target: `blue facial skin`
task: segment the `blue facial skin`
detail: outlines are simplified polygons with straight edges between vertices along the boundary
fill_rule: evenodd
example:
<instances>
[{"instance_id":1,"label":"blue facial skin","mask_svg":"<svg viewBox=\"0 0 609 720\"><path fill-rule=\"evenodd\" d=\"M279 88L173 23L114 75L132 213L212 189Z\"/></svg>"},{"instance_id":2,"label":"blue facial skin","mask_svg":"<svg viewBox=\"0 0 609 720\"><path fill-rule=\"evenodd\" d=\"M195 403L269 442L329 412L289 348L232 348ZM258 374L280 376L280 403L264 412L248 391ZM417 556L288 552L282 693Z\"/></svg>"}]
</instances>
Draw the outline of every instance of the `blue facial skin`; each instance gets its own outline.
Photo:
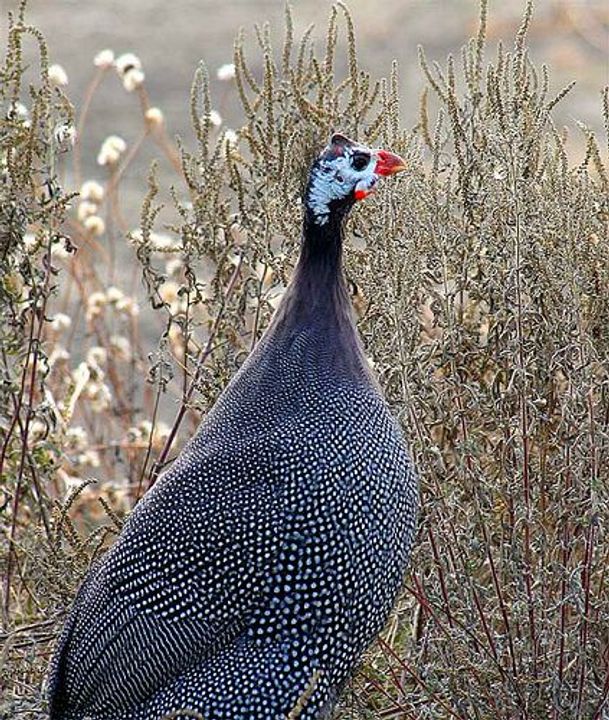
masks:
<instances>
[{"instance_id":1,"label":"blue facial skin","mask_svg":"<svg viewBox=\"0 0 609 720\"><path fill-rule=\"evenodd\" d=\"M350 197L353 201L362 199L373 191L379 176L375 171L377 158L376 151L348 140L340 136L334 136L331 142L321 154L312 172L305 203L319 225L327 224L330 213L330 204L336 201L345 200Z\"/></svg>"}]
</instances>

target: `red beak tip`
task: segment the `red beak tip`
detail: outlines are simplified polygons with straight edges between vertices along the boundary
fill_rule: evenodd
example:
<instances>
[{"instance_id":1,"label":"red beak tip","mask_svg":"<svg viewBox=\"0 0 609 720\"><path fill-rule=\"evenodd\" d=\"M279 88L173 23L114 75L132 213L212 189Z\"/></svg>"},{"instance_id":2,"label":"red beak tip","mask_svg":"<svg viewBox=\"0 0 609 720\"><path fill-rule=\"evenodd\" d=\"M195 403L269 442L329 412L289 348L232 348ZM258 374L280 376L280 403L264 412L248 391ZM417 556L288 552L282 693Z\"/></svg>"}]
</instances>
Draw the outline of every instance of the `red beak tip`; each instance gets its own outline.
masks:
<instances>
[{"instance_id":1,"label":"red beak tip","mask_svg":"<svg viewBox=\"0 0 609 720\"><path fill-rule=\"evenodd\" d=\"M393 153L381 149L378 153L378 158L375 170L379 175L385 176L392 175L407 169L406 162L399 156Z\"/></svg>"}]
</instances>

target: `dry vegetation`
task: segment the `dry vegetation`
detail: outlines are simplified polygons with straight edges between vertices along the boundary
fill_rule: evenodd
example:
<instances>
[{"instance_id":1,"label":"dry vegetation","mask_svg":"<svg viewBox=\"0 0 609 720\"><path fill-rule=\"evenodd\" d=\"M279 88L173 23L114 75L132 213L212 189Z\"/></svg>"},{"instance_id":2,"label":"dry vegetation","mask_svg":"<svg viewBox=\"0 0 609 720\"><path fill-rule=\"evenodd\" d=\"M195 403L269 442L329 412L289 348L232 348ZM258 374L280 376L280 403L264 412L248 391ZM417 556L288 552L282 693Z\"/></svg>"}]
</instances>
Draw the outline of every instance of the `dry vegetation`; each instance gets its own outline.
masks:
<instances>
[{"instance_id":1,"label":"dry vegetation","mask_svg":"<svg viewBox=\"0 0 609 720\"><path fill-rule=\"evenodd\" d=\"M384 389L410 440L421 477L422 511L417 545L399 607L342 700L336 718L575 720L609 716L609 598L607 525L609 441L609 178L603 150L585 126L586 157L571 159L565 130L555 127L551 110L567 91L552 95L547 67L535 68L525 48L530 5L516 38L490 61L485 58L485 3L478 35L444 69L420 59L425 82L417 125L411 130L400 128L398 69L379 82L359 68L350 16L341 4L331 10L325 54L315 55L308 34L296 41L288 12L283 48L273 50L269 27L256 29L257 50L264 58L264 75L255 78L247 67L241 38L234 47L235 76L226 80L241 99L244 125L235 133L216 126L204 66L196 74L189 106L197 144L192 150L166 136L161 110L151 107L137 58L99 56L86 101L75 116L62 88L63 76L49 61L44 39L20 14L11 20L6 58L0 73L0 337L0 488L3 627L0 656L0 716L22 718L44 717L40 688L53 643L75 590L93 558L111 542L133 505L181 445L262 333L287 281L298 250L301 192L310 155L336 129L404 154L411 168L407 176L387 185L351 218L348 263L362 333ZM79 139L85 131L89 104L99 84L116 71L140 104L142 135L130 148L111 138L100 151L100 181L81 183ZM151 170L138 233L127 227L121 211L121 179L142 144L152 142L176 171L175 188L160 188ZM337 32L347 31L350 51L347 77L335 77L334 55ZM609 131L609 103L606 89L598 105ZM172 208L162 209L156 198L169 197ZM64 179L70 166L76 191Z\"/></svg>"}]
</instances>

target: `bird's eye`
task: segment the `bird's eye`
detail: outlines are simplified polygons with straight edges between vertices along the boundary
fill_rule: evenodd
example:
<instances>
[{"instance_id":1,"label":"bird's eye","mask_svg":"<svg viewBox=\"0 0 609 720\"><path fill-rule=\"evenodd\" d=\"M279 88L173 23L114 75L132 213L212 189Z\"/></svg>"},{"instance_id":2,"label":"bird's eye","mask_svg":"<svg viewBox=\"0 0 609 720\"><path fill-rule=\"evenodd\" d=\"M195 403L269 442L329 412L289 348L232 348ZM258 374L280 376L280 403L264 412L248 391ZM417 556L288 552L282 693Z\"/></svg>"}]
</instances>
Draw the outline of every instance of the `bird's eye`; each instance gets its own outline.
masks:
<instances>
[{"instance_id":1,"label":"bird's eye","mask_svg":"<svg viewBox=\"0 0 609 720\"><path fill-rule=\"evenodd\" d=\"M356 171L360 171L366 168L370 160L370 156L365 154L358 154L353 156L352 162L352 166Z\"/></svg>"}]
</instances>

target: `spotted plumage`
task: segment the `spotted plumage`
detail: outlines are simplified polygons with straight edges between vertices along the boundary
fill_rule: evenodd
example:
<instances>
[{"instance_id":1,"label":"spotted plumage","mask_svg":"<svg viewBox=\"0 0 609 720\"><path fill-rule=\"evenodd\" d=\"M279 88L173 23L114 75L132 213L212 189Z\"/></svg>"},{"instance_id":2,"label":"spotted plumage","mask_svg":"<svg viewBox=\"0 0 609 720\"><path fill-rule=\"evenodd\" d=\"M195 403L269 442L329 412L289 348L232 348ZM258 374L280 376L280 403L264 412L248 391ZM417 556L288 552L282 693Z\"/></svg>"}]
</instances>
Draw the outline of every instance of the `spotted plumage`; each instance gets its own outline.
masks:
<instances>
[{"instance_id":1,"label":"spotted plumage","mask_svg":"<svg viewBox=\"0 0 609 720\"><path fill-rule=\"evenodd\" d=\"M139 503L114 546L89 572L78 594L57 649L48 684L52 720L161 720L189 710L208 720L284 720L300 700L302 720L328 718L341 689L364 650L385 623L403 577L413 537L417 502L416 480L400 430L384 402L361 349L341 268L342 221L361 190L371 191L379 178L403 168L398 156L366 148L337 135L313 165L306 197L302 250L295 275L268 330L173 465ZM369 158L362 170L353 167L353 157Z\"/></svg>"}]
</instances>

